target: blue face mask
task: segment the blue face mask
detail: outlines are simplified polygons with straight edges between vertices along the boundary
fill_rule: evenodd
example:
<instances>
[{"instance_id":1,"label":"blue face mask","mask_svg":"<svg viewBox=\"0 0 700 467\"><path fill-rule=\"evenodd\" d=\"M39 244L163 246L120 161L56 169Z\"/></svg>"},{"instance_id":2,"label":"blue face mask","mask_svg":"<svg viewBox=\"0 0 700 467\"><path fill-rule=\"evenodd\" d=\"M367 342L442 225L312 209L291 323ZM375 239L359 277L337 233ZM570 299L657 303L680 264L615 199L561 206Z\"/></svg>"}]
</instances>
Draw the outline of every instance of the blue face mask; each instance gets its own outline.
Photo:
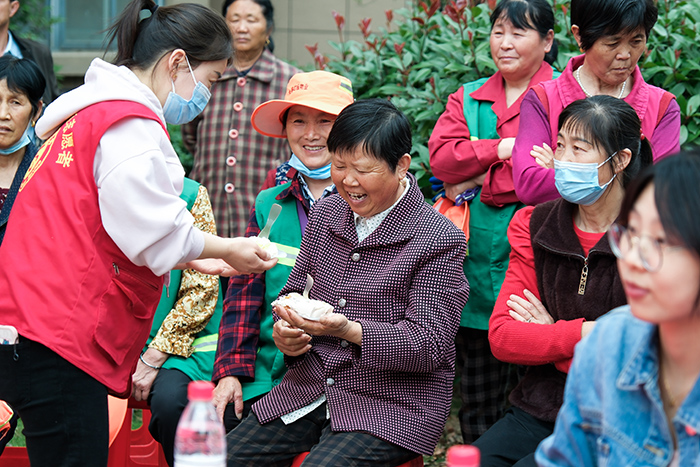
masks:
<instances>
[{"instance_id":1,"label":"blue face mask","mask_svg":"<svg viewBox=\"0 0 700 467\"><path fill-rule=\"evenodd\" d=\"M4 149L0 148L0 154L5 155L9 155L14 153L29 144L30 140L28 133L28 129L26 129L24 133L20 139L12 146L8 148Z\"/></svg>"},{"instance_id":2,"label":"blue face mask","mask_svg":"<svg viewBox=\"0 0 700 467\"><path fill-rule=\"evenodd\" d=\"M331 177L331 164L315 169L309 169L296 155L292 154L289 164L299 172L308 177L314 179L319 180L323 180L327 179Z\"/></svg>"},{"instance_id":3,"label":"blue face mask","mask_svg":"<svg viewBox=\"0 0 700 467\"><path fill-rule=\"evenodd\" d=\"M195 85L192 96L188 101L175 92L174 81L171 80L172 86L172 90L169 94L163 107L164 117L167 123L178 125L187 123L191 121L204 110L211 96L210 90L200 82L196 81L188 59L186 58L188 67Z\"/></svg>"},{"instance_id":4,"label":"blue face mask","mask_svg":"<svg viewBox=\"0 0 700 467\"><path fill-rule=\"evenodd\" d=\"M558 191L563 198L571 203L588 206L596 202L615 178L617 174L614 174L610 181L600 187L599 183L598 170L616 154L613 154L605 161L599 164L591 163L581 163L562 161L554 159L555 179L555 184Z\"/></svg>"}]
</instances>

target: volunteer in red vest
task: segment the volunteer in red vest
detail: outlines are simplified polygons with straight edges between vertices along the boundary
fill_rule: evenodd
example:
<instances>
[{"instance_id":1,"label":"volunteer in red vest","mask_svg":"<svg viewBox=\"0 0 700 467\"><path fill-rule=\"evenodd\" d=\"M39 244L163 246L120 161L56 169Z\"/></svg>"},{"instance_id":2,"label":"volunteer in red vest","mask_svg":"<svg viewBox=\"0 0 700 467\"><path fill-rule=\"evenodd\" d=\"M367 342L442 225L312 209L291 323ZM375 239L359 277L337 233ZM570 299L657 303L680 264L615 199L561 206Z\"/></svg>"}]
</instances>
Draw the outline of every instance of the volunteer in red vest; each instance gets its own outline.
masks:
<instances>
[{"instance_id":1,"label":"volunteer in red vest","mask_svg":"<svg viewBox=\"0 0 700 467\"><path fill-rule=\"evenodd\" d=\"M680 108L673 94L646 83L638 66L638 62L645 52L648 39L659 13L654 0L572 0L570 8L571 31L583 54L570 59L560 78L534 87L524 98L521 108L521 124L513 151L513 179L517 196L525 204L534 205L558 198L559 194L555 186L553 162L553 152L556 148L559 115L567 105L577 100L597 95L609 95L625 101L635 109L642 123L642 132L651 145L655 161L680 151Z\"/></svg>"},{"instance_id":2,"label":"volunteer in red vest","mask_svg":"<svg viewBox=\"0 0 700 467\"><path fill-rule=\"evenodd\" d=\"M556 59L557 49L554 40L554 14L551 5L545 0L502 0L491 15L490 45L492 58L498 70L493 76L465 84L449 97L445 112L440 117L429 140L430 164L434 174L445 183L446 196L453 201L471 195L469 226L469 254L464 263L464 270L471 287L470 297L463 311L457 338L457 364L462 369L460 421L464 442L469 445L502 417L507 405L507 388L515 367L499 361L493 356L488 343L488 322L507 269L510 246L506 237L507 227L515 212L523 206L517 198L513 185L511 154L520 119L520 106L526 92L534 85L560 75L549 66Z\"/></svg>"},{"instance_id":3,"label":"volunteer in red vest","mask_svg":"<svg viewBox=\"0 0 700 467\"><path fill-rule=\"evenodd\" d=\"M84 85L54 101L36 127L38 137L47 140L29 166L10 216L0 254L0 324L12 328L17 335L0 348L0 399L6 400L22 417L30 461L33 466L107 466L108 448L107 393L126 396L132 391L130 378L149 331L167 271L186 263L206 273L261 272L276 263L250 238L223 239L196 229L185 202L179 196L183 186L184 171L170 143L164 123L182 124L194 118L207 105L210 85L221 76L232 54L230 31L222 18L201 5L183 4L160 8L151 0L134 0L127 6L111 30L111 40L117 43L118 52L113 65L96 58L87 72Z\"/></svg>"}]
</instances>

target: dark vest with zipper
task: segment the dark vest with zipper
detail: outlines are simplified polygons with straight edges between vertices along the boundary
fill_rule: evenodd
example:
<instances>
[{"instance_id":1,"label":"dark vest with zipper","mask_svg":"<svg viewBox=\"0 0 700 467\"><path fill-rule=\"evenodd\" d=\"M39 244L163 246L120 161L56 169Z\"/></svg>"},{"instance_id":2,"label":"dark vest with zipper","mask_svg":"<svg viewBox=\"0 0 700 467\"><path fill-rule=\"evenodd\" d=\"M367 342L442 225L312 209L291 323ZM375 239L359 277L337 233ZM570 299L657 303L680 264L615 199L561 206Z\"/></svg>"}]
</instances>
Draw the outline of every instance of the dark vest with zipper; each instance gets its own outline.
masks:
<instances>
[{"instance_id":1,"label":"dark vest with zipper","mask_svg":"<svg viewBox=\"0 0 700 467\"><path fill-rule=\"evenodd\" d=\"M537 206L533 211L530 222L530 232L535 261L538 288L542 303L555 321L584 318L588 321L593 321L614 308L626 304L626 299L617 268L616 259L610 248L607 235L601 238L586 257L573 227L573 216L578 206L560 198ZM510 397L512 404L541 420L553 422L562 403L566 374L557 370L553 364L528 367L525 375L513 391Z\"/></svg>"}]
</instances>

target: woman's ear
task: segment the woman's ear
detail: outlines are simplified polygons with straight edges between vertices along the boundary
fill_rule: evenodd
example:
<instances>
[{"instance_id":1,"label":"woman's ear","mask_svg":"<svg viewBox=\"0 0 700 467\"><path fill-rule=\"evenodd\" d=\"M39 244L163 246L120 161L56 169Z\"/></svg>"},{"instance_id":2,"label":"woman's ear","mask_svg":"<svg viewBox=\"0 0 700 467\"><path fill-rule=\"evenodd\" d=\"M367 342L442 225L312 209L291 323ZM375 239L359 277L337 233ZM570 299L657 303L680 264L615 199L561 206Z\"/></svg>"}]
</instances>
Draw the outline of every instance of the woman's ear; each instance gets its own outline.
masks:
<instances>
[{"instance_id":1,"label":"woman's ear","mask_svg":"<svg viewBox=\"0 0 700 467\"><path fill-rule=\"evenodd\" d=\"M551 50L553 45L554 39L554 31L550 29L544 39L545 41L545 53L549 53Z\"/></svg>"},{"instance_id":2,"label":"woman's ear","mask_svg":"<svg viewBox=\"0 0 700 467\"><path fill-rule=\"evenodd\" d=\"M613 160L615 164L615 173L618 174L623 172L627 167L631 161L632 153L628 148L626 148L618 151L616 156Z\"/></svg>"},{"instance_id":3,"label":"woman's ear","mask_svg":"<svg viewBox=\"0 0 700 467\"><path fill-rule=\"evenodd\" d=\"M411 156L406 152L399 160L397 164L396 172L400 179L403 179L406 175L410 167L411 160Z\"/></svg>"},{"instance_id":4,"label":"woman's ear","mask_svg":"<svg viewBox=\"0 0 700 467\"><path fill-rule=\"evenodd\" d=\"M571 27L571 31L574 38L580 50L583 52L582 48L581 47L581 41L580 30L578 26L574 24Z\"/></svg>"},{"instance_id":5,"label":"woman's ear","mask_svg":"<svg viewBox=\"0 0 700 467\"><path fill-rule=\"evenodd\" d=\"M182 49L174 49L170 54L167 61L168 67L169 72L172 80L175 80L177 76L177 71L184 63L186 67L186 52Z\"/></svg>"},{"instance_id":6,"label":"woman's ear","mask_svg":"<svg viewBox=\"0 0 700 467\"><path fill-rule=\"evenodd\" d=\"M43 106L43 100L40 100L38 104L36 113L34 115L31 120L31 123L33 127L42 114Z\"/></svg>"}]
</instances>

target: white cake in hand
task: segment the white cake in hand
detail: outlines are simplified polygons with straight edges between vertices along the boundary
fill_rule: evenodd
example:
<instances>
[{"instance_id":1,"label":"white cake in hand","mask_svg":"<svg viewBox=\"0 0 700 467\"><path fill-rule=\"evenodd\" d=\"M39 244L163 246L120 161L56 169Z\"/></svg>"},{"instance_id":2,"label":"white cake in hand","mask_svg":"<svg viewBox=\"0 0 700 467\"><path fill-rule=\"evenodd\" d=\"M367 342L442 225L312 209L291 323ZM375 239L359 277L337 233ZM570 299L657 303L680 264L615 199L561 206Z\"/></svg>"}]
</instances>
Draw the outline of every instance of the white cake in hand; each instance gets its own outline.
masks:
<instances>
[{"instance_id":1,"label":"white cake in hand","mask_svg":"<svg viewBox=\"0 0 700 467\"><path fill-rule=\"evenodd\" d=\"M283 307L294 311L301 316L306 319L314 321L318 321L323 316L333 312L334 308L329 304L323 301L305 298L299 293L294 292L280 297L271 303L274 306Z\"/></svg>"},{"instance_id":2,"label":"white cake in hand","mask_svg":"<svg viewBox=\"0 0 700 467\"><path fill-rule=\"evenodd\" d=\"M276 246L276 245L271 242L268 238L260 237L254 237L256 242L268 255L268 259L279 258L279 251Z\"/></svg>"}]
</instances>

